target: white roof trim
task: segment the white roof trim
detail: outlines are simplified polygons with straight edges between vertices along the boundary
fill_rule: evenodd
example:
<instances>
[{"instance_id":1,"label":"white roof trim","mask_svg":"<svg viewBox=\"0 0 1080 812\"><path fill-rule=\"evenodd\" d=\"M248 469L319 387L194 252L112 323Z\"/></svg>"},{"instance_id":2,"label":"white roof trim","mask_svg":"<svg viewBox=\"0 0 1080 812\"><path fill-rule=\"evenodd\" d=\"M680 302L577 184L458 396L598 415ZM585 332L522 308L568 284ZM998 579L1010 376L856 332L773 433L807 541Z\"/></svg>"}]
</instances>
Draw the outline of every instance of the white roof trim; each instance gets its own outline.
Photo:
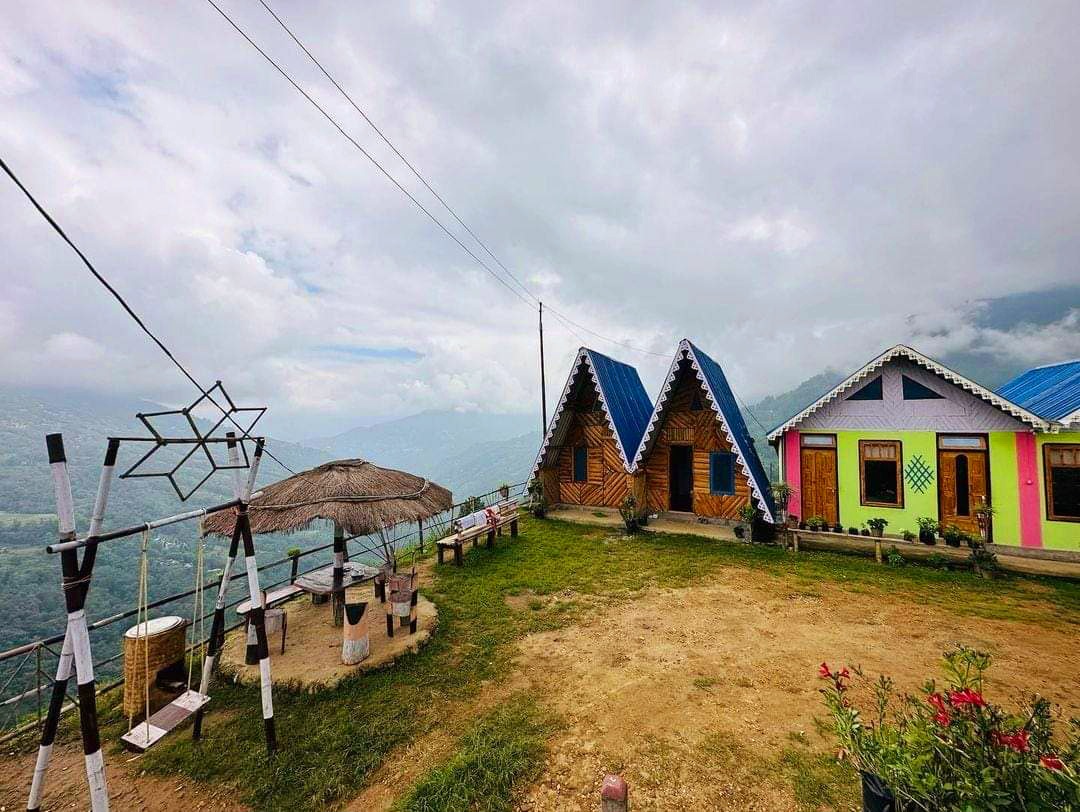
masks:
<instances>
[{"instance_id":1,"label":"white roof trim","mask_svg":"<svg viewBox=\"0 0 1080 812\"><path fill-rule=\"evenodd\" d=\"M659 422L660 416L672 388L683 353L685 352L713 410L725 434L763 514L771 522L776 522L772 513L724 416L697 359L691 342L687 339L683 339L677 349L664 384L658 397L650 419L637 450L630 472L635 473L642 463L646 447Z\"/></svg>"},{"instance_id":2,"label":"white roof trim","mask_svg":"<svg viewBox=\"0 0 1080 812\"><path fill-rule=\"evenodd\" d=\"M549 447L571 394L578 369L583 361L595 387L610 431L614 438L626 471L631 473L631 464L610 413L603 388L594 368L590 350L582 346L576 356L566 382L557 408L535 461L529 479L534 478Z\"/></svg>"},{"instance_id":3,"label":"white roof trim","mask_svg":"<svg viewBox=\"0 0 1080 812\"><path fill-rule=\"evenodd\" d=\"M906 345L896 345L883 353L847 378L833 389L768 434L767 438L771 443L786 431L795 427L805 419L831 402L889 362L899 357L905 358L923 367L1007 413L1039 430L1049 430L1049 425L1046 421L986 388L964 377Z\"/></svg>"}]
</instances>

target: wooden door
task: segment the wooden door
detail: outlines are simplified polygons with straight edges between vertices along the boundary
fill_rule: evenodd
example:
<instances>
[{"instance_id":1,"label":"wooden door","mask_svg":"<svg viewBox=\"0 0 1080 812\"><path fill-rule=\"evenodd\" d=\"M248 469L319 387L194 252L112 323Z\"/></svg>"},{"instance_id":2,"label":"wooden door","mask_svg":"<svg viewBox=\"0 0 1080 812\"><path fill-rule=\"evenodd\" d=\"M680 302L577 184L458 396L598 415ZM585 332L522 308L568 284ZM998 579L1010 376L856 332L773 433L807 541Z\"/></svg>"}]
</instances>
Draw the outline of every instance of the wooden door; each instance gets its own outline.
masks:
<instances>
[{"instance_id":1,"label":"wooden door","mask_svg":"<svg viewBox=\"0 0 1080 812\"><path fill-rule=\"evenodd\" d=\"M801 500L802 514L799 520L804 521L815 516L822 517L831 525L839 521L838 509L837 454L835 447L810 447L804 446L801 450Z\"/></svg>"},{"instance_id":2,"label":"wooden door","mask_svg":"<svg viewBox=\"0 0 1080 812\"><path fill-rule=\"evenodd\" d=\"M669 468L670 510L690 512L693 510L693 447L686 445L672 445L669 449Z\"/></svg>"},{"instance_id":3,"label":"wooden door","mask_svg":"<svg viewBox=\"0 0 1080 812\"><path fill-rule=\"evenodd\" d=\"M979 532L975 509L984 500L990 502L988 453L984 450L950 450L940 449L938 455L939 517L942 526L956 525L965 532L977 536Z\"/></svg>"}]
</instances>

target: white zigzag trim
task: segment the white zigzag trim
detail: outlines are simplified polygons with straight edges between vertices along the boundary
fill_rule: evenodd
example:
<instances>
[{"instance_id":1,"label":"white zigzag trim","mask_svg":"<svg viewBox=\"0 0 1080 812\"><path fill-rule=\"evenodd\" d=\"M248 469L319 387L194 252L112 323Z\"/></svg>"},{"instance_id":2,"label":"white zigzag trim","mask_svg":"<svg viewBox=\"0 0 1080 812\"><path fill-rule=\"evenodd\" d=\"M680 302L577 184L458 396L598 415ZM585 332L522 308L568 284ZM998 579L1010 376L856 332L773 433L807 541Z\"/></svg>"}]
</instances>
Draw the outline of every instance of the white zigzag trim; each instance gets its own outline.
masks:
<instances>
[{"instance_id":1,"label":"white zigzag trim","mask_svg":"<svg viewBox=\"0 0 1080 812\"><path fill-rule=\"evenodd\" d=\"M530 481L534 478L547 451L566 405L575 381L578 368L583 360L594 384L609 428L614 438L626 471L631 472L631 466L610 412L603 388L596 373L589 348L581 347L575 359L573 365L564 388L555 414L552 420L529 477Z\"/></svg>"},{"instance_id":2,"label":"white zigzag trim","mask_svg":"<svg viewBox=\"0 0 1080 812\"><path fill-rule=\"evenodd\" d=\"M903 357L923 367L1018 419L1044 431L1049 430L1049 424L1037 416L978 384L958 374L928 357L905 345L896 345L857 371L805 409L768 434L767 439L772 441L849 390L853 386L897 357Z\"/></svg>"},{"instance_id":3,"label":"white zigzag trim","mask_svg":"<svg viewBox=\"0 0 1080 812\"><path fill-rule=\"evenodd\" d=\"M738 443L700 366L689 340L685 339L680 343L676 352L665 383L657 400L651 419L636 453L632 473L636 471L642 461L645 448L659 419L663 405L671 392L681 355L685 351L699 381L702 385L712 408L724 431L746 478L750 484L762 513L774 524L775 519L757 481L750 468Z\"/></svg>"}]
</instances>

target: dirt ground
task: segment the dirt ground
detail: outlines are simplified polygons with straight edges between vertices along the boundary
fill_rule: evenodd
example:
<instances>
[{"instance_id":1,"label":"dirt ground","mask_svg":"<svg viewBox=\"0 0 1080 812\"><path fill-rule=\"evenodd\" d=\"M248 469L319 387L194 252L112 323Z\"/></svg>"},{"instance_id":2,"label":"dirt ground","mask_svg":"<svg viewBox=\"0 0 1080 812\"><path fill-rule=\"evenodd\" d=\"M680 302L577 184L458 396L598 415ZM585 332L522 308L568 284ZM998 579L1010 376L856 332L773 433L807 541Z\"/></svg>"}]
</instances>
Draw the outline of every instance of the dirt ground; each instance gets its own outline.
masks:
<instances>
[{"instance_id":1,"label":"dirt ground","mask_svg":"<svg viewBox=\"0 0 1080 812\"><path fill-rule=\"evenodd\" d=\"M575 626L529 636L521 642L515 673L474 702L447 707L446 724L388 759L347 810L384 811L418 776L452 752L456 735L449 732L514 691L529 687L564 720L538 781L524 791L517 807L524 812L595 811L601 778L608 771L620 771L629 782L634 810L698 809L784 811L797 808L788 781L762 778L761 768L798 739L809 743L806 752L828 749L815 732L814 717L822 712L818 664L860 664L868 674L889 673L902 690L913 690L936 671L941 651L958 642L980 647L996 657L987 691L994 699L1007 700L1037 691L1061 705L1065 716L1080 713L1080 658L1075 625L980 619L957 615L915 601L845 591L841 585L821 583L811 587L739 568L720 571L705 584L679 590L654 590L630 602L591 610ZM213 791L181 780L137 776L137 763L126 765L110 759L110 787L120 809L240 809ZM65 768L53 781L54 795L70 805L47 808L83 808L81 754L61 748L56 756ZM0 808L22 809L34 757L24 755L0 781ZM510 611L529 612L530 597L508 600Z\"/></svg>"},{"instance_id":2,"label":"dirt ground","mask_svg":"<svg viewBox=\"0 0 1080 812\"><path fill-rule=\"evenodd\" d=\"M289 602L284 607L288 616L285 653L280 652L280 634L274 633L269 636L273 682L318 688L336 685L343 678L361 671L382 667L408 652L416 650L428 640L437 624L438 613L434 604L421 596L417 605L417 632L409 635L408 628L401 629L395 617L395 633L393 638L387 638L385 612L373 596L368 595L369 656L358 665L348 666L341 663L342 628L332 626L331 604L312 605L306 598ZM235 671L244 683L257 683L259 679L259 665L245 666L246 637L241 629L227 637L222 663L230 672Z\"/></svg>"}]
</instances>

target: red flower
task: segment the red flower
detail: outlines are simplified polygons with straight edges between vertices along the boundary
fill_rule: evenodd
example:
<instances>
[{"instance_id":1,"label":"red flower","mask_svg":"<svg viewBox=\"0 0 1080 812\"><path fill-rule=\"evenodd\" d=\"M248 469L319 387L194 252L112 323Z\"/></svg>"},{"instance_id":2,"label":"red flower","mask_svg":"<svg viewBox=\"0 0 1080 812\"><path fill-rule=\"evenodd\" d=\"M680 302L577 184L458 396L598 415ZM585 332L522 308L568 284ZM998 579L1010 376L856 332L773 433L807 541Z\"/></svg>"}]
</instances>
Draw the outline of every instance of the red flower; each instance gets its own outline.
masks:
<instances>
[{"instance_id":1,"label":"red flower","mask_svg":"<svg viewBox=\"0 0 1080 812\"><path fill-rule=\"evenodd\" d=\"M1046 768L1055 771L1060 771L1064 769L1064 762L1059 758L1052 755L1044 755L1040 757L1040 764Z\"/></svg>"},{"instance_id":2,"label":"red flower","mask_svg":"<svg viewBox=\"0 0 1080 812\"><path fill-rule=\"evenodd\" d=\"M850 673L846 667L839 672L838 671L837 677L841 679L850 679Z\"/></svg>"},{"instance_id":3,"label":"red flower","mask_svg":"<svg viewBox=\"0 0 1080 812\"><path fill-rule=\"evenodd\" d=\"M826 662L822 662L819 668L819 674L820 678L827 679L831 678L832 674Z\"/></svg>"},{"instance_id":4,"label":"red flower","mask_svg":"<svg viewBox=\"0 0 1080 812\"><path fill-rule=\"evenodd\" d=\"M977 707L984 707L986 703L980 693L971 689L965 689L960 691L953 691L949 693L950 702L955 706L971 705Z\"/></svg>"},{"instance_id":5,"label":"red flower","mask_svg":"<svg viewBox=\"0 0 1080 812\"><path fill-rule=\"evenodd\" d=\"M948 726L951 721L951 717L945 710L939 710L933 718L935 722L942 726Z\"/></svg>"},{"instance_id":6,"label":"red flower","mask_svg":"<svg viewBox=\"0 0 1080 812\"><path fill-rule=\"evenodd\" d=\"M933 693L928 696L927 701L940 713L946 713L946 708L944 699L940 693Z\"/></svg>"},{"instance_id":7,"label":"red flower","mask_svg":"<svg viewBox=\"0 0 1080 812\"><path fill-rule=\"evenodd\" d=\"M995 744L1015 750L1016 752L1023 753L1027 752L1029 748L1029 735L1028 731L1022 729L1010 734L1003 733L999 731L994 731L993 738Z\"/></svg>"}]
</instances>

